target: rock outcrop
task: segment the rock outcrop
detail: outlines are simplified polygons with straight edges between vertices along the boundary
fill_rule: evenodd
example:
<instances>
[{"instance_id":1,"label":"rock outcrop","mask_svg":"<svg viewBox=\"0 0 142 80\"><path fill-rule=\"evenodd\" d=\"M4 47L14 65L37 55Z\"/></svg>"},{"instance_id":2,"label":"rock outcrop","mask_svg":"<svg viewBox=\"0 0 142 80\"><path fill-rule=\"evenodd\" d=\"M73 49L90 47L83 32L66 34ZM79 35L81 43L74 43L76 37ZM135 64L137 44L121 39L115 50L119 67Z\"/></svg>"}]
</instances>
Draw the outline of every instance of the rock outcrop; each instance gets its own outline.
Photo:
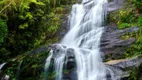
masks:
<instances>
[{"instance_id":1,"label":"rock outcrop","mask_svg":"<svg viewBox=\"0 0 142 80\"><path fill-rule=\"evenodd\" d=\"M126 34L135 32L139 31L139 28L137 27L133 27L122 30L116 29L118 28L110 27L106 27L106 29L103 34L101 40L101 45L100 43L101 49L101 50L105 55L112 54L112 58L114 54L115 55L117 55L113 57L115 57L120 54L123 54L125 50L125 47L129 47L132 43L134 43L136 39L132 37L129 38L124 40L122 39L121 38L121 37L126 35Z\"/></svg>"},{"instance_id":2,"label":"rock outcrop","mask_svg":"<svg viewBox=\"0 0 142 80\"><path fill-rule=\"evenodd\" d=\"M110 0L110 2L108 4L108 13L109 13L116 10L121 8L124 4L125 0Z\"/></svg>"},{"instance_id":3,"label":"rock outcrop","mask_svg":"<svg viewBox=\"0 0 142 80\"><path fill-rule=\"evenodd\" d=\"M141 56L136 56L138 57L134 57L129 59L113 60L105 63L115 74L114 74L116 78L123 80L128 80L128 79L130 76L133 71L134 73L133 69L136 68L141 68L138 66L142 65L142 60Z\"/></svg>"}]
</instances>

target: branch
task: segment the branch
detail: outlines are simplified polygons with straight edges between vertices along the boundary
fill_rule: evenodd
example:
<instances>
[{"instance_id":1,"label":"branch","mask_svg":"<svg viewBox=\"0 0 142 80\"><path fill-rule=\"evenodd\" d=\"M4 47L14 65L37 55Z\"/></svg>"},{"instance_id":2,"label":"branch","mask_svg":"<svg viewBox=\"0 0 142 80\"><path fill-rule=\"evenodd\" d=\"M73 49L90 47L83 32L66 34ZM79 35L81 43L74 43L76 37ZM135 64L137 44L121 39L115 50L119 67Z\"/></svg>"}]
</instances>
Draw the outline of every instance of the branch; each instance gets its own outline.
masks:
<instances>
[{"instance_id":1,"label":"branch","mask_svg":"<svg viewBox=\"0 0 142 80\"><path fill-rule=\"evenodd\" d=\"M1 9L0 14L8 7L12 4L12 0L10 3L3 8Z\"/></svg>"}]
</instances>

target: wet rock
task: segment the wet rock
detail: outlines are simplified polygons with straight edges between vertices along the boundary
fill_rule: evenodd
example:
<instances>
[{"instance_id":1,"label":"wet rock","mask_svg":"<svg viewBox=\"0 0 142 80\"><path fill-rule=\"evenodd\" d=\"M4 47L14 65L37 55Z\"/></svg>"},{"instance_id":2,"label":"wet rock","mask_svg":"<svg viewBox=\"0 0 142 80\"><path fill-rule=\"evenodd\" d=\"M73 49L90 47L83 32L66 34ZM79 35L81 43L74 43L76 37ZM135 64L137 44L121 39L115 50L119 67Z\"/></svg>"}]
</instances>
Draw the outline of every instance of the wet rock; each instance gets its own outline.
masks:
<instances>
[{"instance_id":1,"label":"wet rock","mask_svg":"<svg viewBox=\"0 0 142 80\"><path fill-rule=\"evenodd\" d=\"M52 62L54 63L54 59L60 57L58 56L62 56L62 54L65 54L64 66L63 71L63 80L77 80L76 64L75 58L75 54L74 49L70 48L68 48L65 46L57 44L54 44L50 46L50 48L53 52ZM51 66L50 68L50 72L53 72L54 71L53 68L55 66Z\"/></svg>"},{"instance_id":2,"label":"wet rock","mask_svg":"<svg viewBox=\"0 0 142 80\"><path fill-rule=\"evenodd\" d=\"M57 38L58 36L61 40L63 37L67 32L68 31L67 26L69 26L68 23L68 15L70 14L64 14L63 18L60 20L62 21L61 26L59 30L56 35ZM69 9L68 13L70 11Z\"/></svg>"},{"instance_id":3,"label":"wet rock","mask_svg":"<svg viewBox=\"0 0 142 80\"><path fill-rule=\"evenodd\" d=\"M134 66L137 67L142 63L142 58L138 57L133 57L135 58L128 59L114 60L104 63L111 66L121 67L120 68L122 69L134 67Z\"/></svg>"},{"instance_id":4,"label":"wet rock","mask_svg":"<svg viewBox=\"0 0 142 80\"><path fill-rule=\"evenodd\" d=\"M71 69L73 70L68 70L68 71L64 73L63 80L79 80L77 78L77 74L76 69Z\"/></svg>"},{"instance_id":5,"label":"wet rock","mask_svg":"<svg viewBox=\"0 0 142 80\"><path fill-rule=\"evenodd\" d=\"M122 80L127 80L128 78L128 76L129 78L132 71L133 73L133 68L139 67L142 63L142 58L139 56L136 57L128 59L114 60L104 63L108 66L107 67L111 69L114 74L114 76L121 79Z\"/></svg>"},{"instance_id":6,"label":"wet rock","mask_svg":"<svg viewBox=\"0 0 142 80\"><path fill-rule=\"evenodd\" d=\"M81 0L77 0L77 3L81 3L83 1Z\"/></svg>"},{"instance_id":7,"label":"wet rock","mask_svg":"<svg viewBox=\"0 0 142 80\"><path fill-rule=\"evenodd\" d=\"M10 80L10 76L9 75L5 75L0 79L3 80Z\"/></svg>"},{"instance_id":8,"label":"wet rock","mask_svg":"<svg viewBox=\"0 0 142 80\"><path fill-rule=\"evenodd\" d=\"M108 12L110 12L120 9L124 4L125 0L110 0L108 4Z\"/></svg>"},{"instance_id":9,"label":"wet rock","mask_svg":"<svg viewBox=\"0 0 142 80\"><path fill-rule=\"evenodd\" d=\"M63 80L77 80L77 76L76 67L75 54L74 49L70 48L69 47L66 51L66 58L64 66L64 70L65 72L64 73Z\"/></svg>"},{"instance_id":10,"label":"wet rock","mask_svg":"<svg viewBox=\"0 0 142 80\"><path fill-rule=\"evenodd\" d=\"M67 48L66 59L65 63L66 61L65 65L67 69L71 69L76 67L75 54L74 56L75 52L74 54L74 49L70 48L68 50Z\"/></svg>"},{"instance_id":11,"label":"wet rock","mask_svg":"<svg viewBox=\"0 0 142 80\"><path fill-rule=\"evenodd\" d=\"M53 60L55 58L59 58L57 57L62 56L62 54L66 54L65 51L66 46L63 46L59 44L53 44L51 47L52 52L53 50L53 58L52 56Z\"/></svg>"},{"instance_id":12,"label":"wet rock","mask_svg":"<svg viewBox=\"0 0 142 80\"><path fill-rule=\"evenodd\" d=\"M74 49L70 48L66 50L68 51L65 53L67 53L66 56L68 58L75 58L74 51Z\"/></svg>"},{"instance_id":13,"label":"wet rock","mask_svg":"<svg viewBox=\"0 0 142 80\"><path fill-rule=\"evenodd\" d=\"M110 61L105 64L115 66L117 67L120 67L122 69L134 67L134 66L137 67L142 63L142 58L136 57L137 58L126 59L116 60Z\"/></svg>"},{"instance_id":14,"label":"wet rock","mask_svg":"<svg viewBox=\"0 0 142 80\"><path fill-rule=\"evenodd\" d=\"M122 30L119 30L115 28L107 27L106 26L106 30L103 34L101 40L101 45L100 43L101 49L101 50L105 55L112 54L112 55L123 54L123 53L125 50L124 46L125 47L128 47L133 43L135 42L135 38L131 38L131 37L125 40L122 40L121 37L129 33L135 32L140 30L139 29L138 27L133 27Z\"/></svg>"}]
</instances>

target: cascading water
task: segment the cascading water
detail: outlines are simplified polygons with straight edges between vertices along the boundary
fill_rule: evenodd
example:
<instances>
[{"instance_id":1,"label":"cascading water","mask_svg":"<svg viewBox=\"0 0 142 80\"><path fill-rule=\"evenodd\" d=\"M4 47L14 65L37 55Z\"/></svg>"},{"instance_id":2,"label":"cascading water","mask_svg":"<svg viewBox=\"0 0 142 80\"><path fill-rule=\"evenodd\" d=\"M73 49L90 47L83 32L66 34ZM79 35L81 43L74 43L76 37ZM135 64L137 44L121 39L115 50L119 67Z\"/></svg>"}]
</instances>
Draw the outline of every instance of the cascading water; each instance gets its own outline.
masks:
<instances>
[{"instance_id":1,"label":"cascading water","mask_svg":"<svg viewBox=\"0 0 142 80\"><path fill-rule=\"evenodd\" d=\"M0 63L0 73L1 71L1 70L6 63L2 63L1 65Z\"/></svg>"},{"instance_id":2,"label":"cascading water","mask_svg":"<svg viewBox=\"0 0 142 80\"><path fill-rule=\"evenodd\" d=\"M100 39L104 29L103 25L104 19L106 15L106 11L107 5L106 7L107 1L108 0L82 0L82 3L73 5L71 15L70 13L69 20L70 30L65 36L61 42L60 45L62 49L63 50L59 51L56 57L53 58L55 58L54 67L55 65L55 70L58 74L56 78L56 80L63 80L62 77L63 66L66 53L66 50L69 48L73 48L77 66L77 72L78 80L106 80L106 69L107 69L103 63L101 57L101 53L99 49L100 43ZM47 62L45 68L46 69L48 69L50 63L51 57L54 52L53 51L55 50L52 50L50 55L48 59L47 57ZM66 46L66 48L62 47L65 46ZM48 67L47 65L48 63ZM62 45L64 46L61 46Z\"/></svg>"}]
</instances>

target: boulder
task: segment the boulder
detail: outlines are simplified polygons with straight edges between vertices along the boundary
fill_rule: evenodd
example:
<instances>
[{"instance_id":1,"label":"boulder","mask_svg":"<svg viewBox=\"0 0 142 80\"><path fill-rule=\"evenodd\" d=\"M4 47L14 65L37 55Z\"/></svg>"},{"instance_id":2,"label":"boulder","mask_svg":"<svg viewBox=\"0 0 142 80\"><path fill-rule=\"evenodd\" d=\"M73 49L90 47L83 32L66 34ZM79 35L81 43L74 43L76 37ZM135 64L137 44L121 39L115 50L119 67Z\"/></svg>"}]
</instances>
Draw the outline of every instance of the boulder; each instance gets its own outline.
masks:
<instances>
[{"instance_id":1,"label":"boulder","mask_svg":"<svg viewBox=\"0 0 142 80\"><path fill-rule=\"evenodd\" d=\"M66 69L71 69L76 67L75 55L74 54L74 49L70 48L66 50L66 58L65 63Z\"/></svg>"}]
</instances>

